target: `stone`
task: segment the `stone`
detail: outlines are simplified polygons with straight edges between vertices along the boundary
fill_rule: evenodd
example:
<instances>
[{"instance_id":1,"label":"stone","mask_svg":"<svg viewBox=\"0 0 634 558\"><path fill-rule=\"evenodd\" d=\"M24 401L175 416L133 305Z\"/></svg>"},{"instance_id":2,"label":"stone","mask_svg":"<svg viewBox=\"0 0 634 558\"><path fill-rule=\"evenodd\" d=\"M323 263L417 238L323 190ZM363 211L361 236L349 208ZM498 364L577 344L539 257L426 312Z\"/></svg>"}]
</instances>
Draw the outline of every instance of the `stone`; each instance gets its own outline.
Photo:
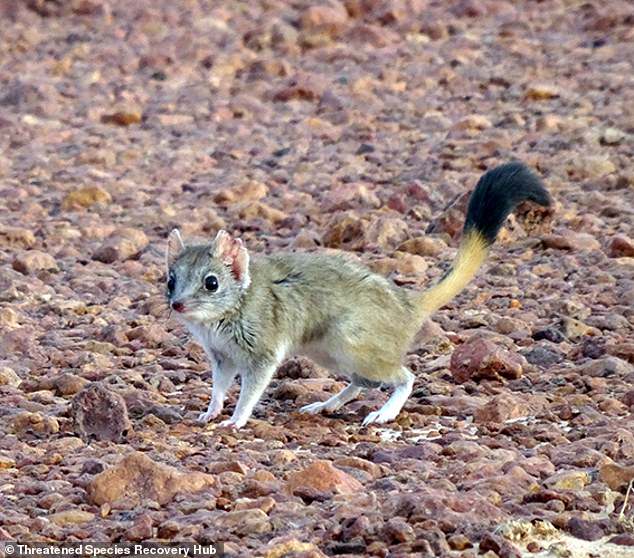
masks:
<instances>
[{"instance_id":1,"label":"stone","mask_svg":"<svg viewBox=\"0 0 634 558\"><path fill-rule=\"evenodd\" d=\"M370 189L368 184L359 182L355 182L338 185L330 191L324 199L323 206L324 211L329 212L354 209L360 207L376 208L380 207L381 202L377 195Z\"/></svg>"},{"instance_id":2,"label":"stone","mask_svg":"<svg viewBox=\"0 0 634 558\"><path fill-rule=\"evenodd\" d=\"M348 22L348 13L344 5L336 0L327 0L322 3L308 7L302 13L300 19L300 28L305 32L311 34L325 34L332 38L339 36L345 29Z\"/></svg>"},{"instance_id":3,"label":"stone","mask_svg":"<svg viewBox=\"0 0 634 558\"><path fill-rule=\"evenodd\" d=\"M286 488L290 493L301 495L317 493L340 494L348 494L357 492L363 489L363 485L353 477L333 466L330 461L322 460L317 460L302 470L290 474L286 482Z\"/></svg>"},{"instance_id":4,"label":"stone","mask_svg":"<svg viewBox=\"0 0 634 558\"><path fill-rule=\"evenodd\" d=\"M586 471L578 471L573 470L569 471L562 471L558 472L544 480L544 485L550 489L557 490L582 490L586 485L590 484L591 480L590 474Z\"/></svg>"},{"instance_id":5,"label":"stone","mask_svg":"<svg viewBox=\"0 0 634 558\"><path fill-rule=\"evenodd\" d=\"M113 504L123 499L133 506L141 505L147 500L152 500L164 505L171 501L176 495L193 493L215 486L214 476L196 471L182 471L170 466L157 463L141 452L133 451L128 454L115 465L96 475L88 485L87 490L90 502L96 505Z\"/></svg>"},{"instance_id":6,"label":"stone","mask_svg":"<svg viewBox=\"0 0 634 558\"><path fill-rule=\"evenodd\" d=\"M250 221L257 219L261 219L274 224L279 223L289 217L286 213L267 204L257 201L252 201L238 204L233 208L239 218L243 220Z\"/></svg>"},{"instance_id":7,"label":"stone","mask_svg":"<svg viewBox=\"0 0 634 558\"><path fill-rule=\"evenodd\" d=\"M450 536L447 541L451 550L461 551L473 547L473 545L469 539L469 538L462 534L456 534Z\"/></svg>"},{"instance_id":8,"label":"stone","mask_svg":"<svg viewBox=\"0 0 634 558\"><path fill-rule=\"evenodd\" d=\"M621 235L616 235L610 240L608 251L608 255L613 258L628 257L634 257L634 241L628 237Z\"/></svg>"},{"instance_id":9,"label":"stone","mask_svg":"<svg viewBox=\"0 0 634 558\"><path fill-rule=\"evenodd\" d=\"M12 263L12 268L26 275L33 274L42 271L50 271L55 272L60 270L55 259L50 254L37 250L29 250L16 255Z\"/></svg>"},{"instance_id":10,"label":"stone","mask_svg":"<svg viewBox=\"0 0 634 558\"><path fill-rule=\"evenodd\" d=\"M548 234L543 236L542 240L544 247L560 250L583 251L592 251L599 250L601 246L594 236L587 233L580 233L568 231L564 235L556 234Z\"/></svg>"},{"instance_id":11,"label":"stone","mask_svg":"<svg viewBox=\"0 0 634 558\"><path fill-rule=\"evenodd\" d=\"M14 387L18 387L22 382L22 380L12 368L5 366L0 366L0 386L6 385Z\"/></svg>"},{"instance_id":12,"label":"stone","mask_svg":"<svg viewBox=\"0 0 634 558\"><path fill-rule=\"evenodd\" d=\"M81 510L67 510L55 513L48 516L48 520L57 525L63 527L86 523L94 520L96 516L94 513Z\"/></svg>"},{"instance_id":13,"label":"stone","mask_svg":"<svg viewBox=\"0 0 634 558\"><path fill-rule=\"evenodd\" d=\"M110 113L101 115L101 122L103 123L112 124L120 126L128 126L140 123L142 119L142 115L141 111L134 109L125 109Z\"/></svg>"},{"instance_id":14,"label":"stone","mask_svg":"<svg viewBox=\"0 0 634 558\"><path fill-rule=\"evenodd\" d=\"M365 236L367 229L367 222L361 219L356 214L349 212L343 213L335 214L326 227L326 231L322 238L323 245L330 248L344 248L350 250L358 249L364 246L365 242Z\"/></svg>"},{"instance_id":15,"label":"stone","mask_svg":"<svg viewBox=\"0 0 634 558\"><path fill-rule=\"evenodd\" d=\"M472 380L491 379L496 380L520 378L527 363L521 355L513 353L489 340L476 338L468 341L454 350L450 363L450 369L454 378L457 382L462 383Z\"/></svg>"},{"instance_id":16,"label":"stone","mask_svg":"<svg viewBox=\"0 0 634 558\"><path fill-rule=\"evenodd\" d=\"M604 177L616 171L616 166L608 157L598 155L580 156L573 159L569 165L569 174L576 178L581 180L586 179L596 180Z\"/></svg>"},{"instance_id":17,"label":"stone","mask_svg":"<svg viewBox=\"0 0 634 558\"><path fill-rule=\"evenodd\" d=\"M592 541L598 540L604 537L606 533L606 526L605 522L588 520L573 517L568 522L565 529L572 535L583 540Z\"/></svg>"},{"instance_id":18,"label":"stone","mask_svg":"<svg viewBox=\"0 0 634 558\"><path fill-rule=\"evenodd\" d=\"M601 331L594 327L588 325L579 320L572 318L564 317L562 320L563 332L569 340L574 340L579 339L585 336L597 336L601 335Z\"/></svg>"},{"instance_id":19,"label":"stone","mask_svg":"<svg viewBox=\"0 0 634 558\"><path fill-rule=\"evenodd\" d=\"M634 534L628 533L623 533L613 537L606 542L617 545L622 546L630 546L634 547Z\"/></svg>"},{"instance_id":20,"label":"stone","mask_svg":"<svg viewBox=\"0 0 634 558\"><path fill-rule=\"evenodd\" d=\"M433 237L424 236L410 239L402 243L397 247L397 251L401 251L420 256L436 257L443 253L446 248L446 244L441 240Z\"/></svg>"},{"instance_id":21,"label":"stone","mask_svg":"<svg viewBox=\"0 0 634 558\"><path fill-rule=\"evenodd\" d=\"M138 229L127 227L117 229L117 230L109 236L93 255L93 259L107 264L111 264L118 261L123 261L135 257L144 249L148 246L149 241L144 232Z\"/></svg>"},{"instance_id":22,"label":"stone","mask_svg":"<svg viewBox=\"0 0 634 558\"><path fill-rule=\"evenodd\" d=\"M314 101L318 101L321 96L324 92L326 88L324 83L320 77L314 74L300 72L289 78L286 82L285 86L278 90L273 96L273 100L277 102L287 102L293 100Z\"/></svg>"},{"instance_id":23,"label":"stone","mask_svg":"<svg viewBox=\"0 0 634 558\"><path fill-rule=\"evenodd\" d=\"M634 466L622 466L615 463L609 463L600 467L599 472L599 479L606 484L611 490L620 491L624 491L634 479Z\"/></svg>"},{"instance_id":24,"label":"stone","mask_svg":"<svg viewBox=\"0 0 634 558\"><path fill-rule=\"evenodd\" d=\"M25 411L19 413L12 418L10 430L20 438L22 439L29 436L34 436L40 438L47 438L59 431L59 423L55 417L46 416L39 412L29 412Z\"/></svg>"},{"instance_id":25,"label":"stone","mask_svg":"<svg viewBox=\"0 0 634 558\"><path fill-rule=\"evenodd\" d=\"M15 248L28 249L33 247L36 243L36 238L33 232L26 228L0 225L0 246L11 248Z\"/></svg>"},{"instance_id":26,"label":"stone","mask_svg":"<svg viewBox=\"0 0 634 558\"><path fill-rule=\"evenodd\" d=\"M95 440L106 440L116 442L120 442L124 440L132 429L125 400L118 394L108 389L100 383L92 383L75 395L72 401L70 413L73 420L75 432L85 441Z\"/></svg>"},{"instance_id":27,"label":"stone","mask_svg":"<svg viewBox=\"0 0 634 558\"><path fill-rule=\"evenodd\" d=\"M382 536L388 541L392 543L405 543L414 540L415 536L414 530L403 518L397 517L391 517L385 524L382 529Z\"/></svg>"},{"instance_id":28,"label":"stone","mask_svg":"<svg viewBox=\"0 0 634 558\"><path fill-rule=\"evenodd\" d=\"M74 374L64 373L55 377L49 386L59 395L64 396L75 395L88 385L90 381Z\"/></svg>"},{"instance_id":29,"label":"stone","mask_svg":"<svg viewBox=\"0 0 634 558\"><path fill-rule=\"evenodd\" d=\"M69 211L82 210L97 205L106 205L112 203L112 198L109 192L98 186L87 186L72 191L67 194L62 201L62 210Z\"/></svg>"},{"instance_id":30,"label":"stone","mask_svg":"<svg viewBox=\"0 0 634 558\"><path fill-rule=\"evenodd\" d=\"M380 217L372 222L369 226L366 236L367 241L384 249L390 249L403 242L408 237L408 225L400 218Z\"/></svg>"},{"instance_id":31,"label":"stone","mask_svg":"<svg viewBox=\"0 0 634 558\"><path fill-rule=\"evenodd\" d=\"M509 394L500 394L491 399L489 402L475 411L474 416L475 421L479 423L502 423L506 421L524 417L529 414L529 407L522 398Z\"/></svg>"},{"instance_id":32,"label":"stone","mask_svg":"<svg viewBox=\"0 0 634 558\"><path fill-rule=\"evenodd\" d=\"M325 556L318 548L315 544L301 541L295 538L287 538L281 541L276 539L268 543L264 553L264 558L289 558L293 557L314 558L324 558Z\"/></svg>"},{"instance_id":33,"label":"stone","mask_svg":"<svg viewBox=\"0 0 634 558\"><path fill-rule=\"evenodd\" d=\"M609 145L617 145L622 142L626 135L623 131L617 128L609 127L611 128L607 128L602 132L600 140L602 144Z\"/></svg>"},{"instance_id":34,"label":"stone","mask_svg":"<svg viewBox=\"0 0 634 558\"><path fill-rule=\"evenodd\" d=\"M458 196L441 212L432 220L426 231L428 233L446 233L452 238L458 238L461 234L464 223L464 218L471 192L467 191Z\"/></svg>"},{"instance_id":35,"label":"stone","mask_svg":"<svg viewBox=\"0 0 634 558\"><path fill-rule=\"evenodd\" d=\"M224 188L218 191L213 197L214 202L220 204L231 204L249 201L258 201L267 196L268 192L268 187L262 182L251 180L234 187Z\"/></svg>"},{"instance_id":36,"label":"stone","mask_svg":"<svg viewBox=\"0 0 634 558\"><path fill-rule=\"evenodd\" d=\"M135 519L131 527L125 531L125 539L129 541L143 541L152 538L154 531L152 518L148 513L143 513Z\"/></svg>"},{"instance_id":37,"label":"stone","mask_svg":"<svg viewBox=\"0 0 634 558\"><path fill-rule=\"evenodd\" d=\"M634 371L634 366L623 359L613 356L607 356L602 358L592 360L586 364L580 367L579 372L582 376L599 377L607 378L612 377L616 377L623 378Z\"/></svg>"},{"instance_id":38,"label":"stone","mask_svg":"<svg viewBox=\"0 0 634 558\"><path fill-rule=\"evenodd\" d=\"M491 551L501 558L521 558L522 554L514 545L500 536L492 533L487 533L481 539L479 547L479 553L484 554Z\"/></svg>"},{"instance_id":39,"label":"stone","mask_svg":"<svg viewBox=\"0 0 634 558\"><path fill-rule=\"evenodd\" d=\"M560 96L560 91L558 87L552 84L544 83L532 83L527 86L524 95L527 100L534 101L540 101L553 99Z\"/></svg>"},{"instance_id":40,"label":"stone","mask_svg":"<svg viewBox=\"0 0 634 558\"><path fill-rule=\"evenodd\" d=\"M462 119L455 124L454 129L461 130L473 130L480 131L492 127L491 121L485 116L476 114L472 114Z\"/></svg>"},{"instance_id":41,"label":"stone","mask_svg":"<svg viewBox=\"0 0 634 558\"><path fill-rule=\"evenodd\" d=\"M236 533L239 536L245 536L262 534L270 532L273 529L271 523L266 513L262 509L255 508L228 512L215 518L215 524L224 531Z\"/></svg>"}]
</instances>

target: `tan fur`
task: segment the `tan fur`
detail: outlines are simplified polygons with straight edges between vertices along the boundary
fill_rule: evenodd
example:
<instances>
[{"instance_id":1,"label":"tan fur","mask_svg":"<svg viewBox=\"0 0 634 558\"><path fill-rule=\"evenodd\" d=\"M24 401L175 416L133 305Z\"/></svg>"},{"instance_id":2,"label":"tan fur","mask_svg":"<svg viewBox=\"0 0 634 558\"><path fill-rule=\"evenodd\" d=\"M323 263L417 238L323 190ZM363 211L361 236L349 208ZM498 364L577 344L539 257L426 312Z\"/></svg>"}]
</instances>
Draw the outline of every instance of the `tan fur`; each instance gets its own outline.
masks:
<instances>
[{"instance_id":1,"label":"tan fur","mask_svg":"<svg viewBox=\"0 0 634 558\"><path fill-rule=\"evenodd\" d=\"M489 251L486 241L478 231L472 229L462 240L457 254L450 271L440 282L423 292L417 301L417 305L424 315L429 315L449 302L462 291L473 278L486 259Z\"/></svg>"}]
</instances>

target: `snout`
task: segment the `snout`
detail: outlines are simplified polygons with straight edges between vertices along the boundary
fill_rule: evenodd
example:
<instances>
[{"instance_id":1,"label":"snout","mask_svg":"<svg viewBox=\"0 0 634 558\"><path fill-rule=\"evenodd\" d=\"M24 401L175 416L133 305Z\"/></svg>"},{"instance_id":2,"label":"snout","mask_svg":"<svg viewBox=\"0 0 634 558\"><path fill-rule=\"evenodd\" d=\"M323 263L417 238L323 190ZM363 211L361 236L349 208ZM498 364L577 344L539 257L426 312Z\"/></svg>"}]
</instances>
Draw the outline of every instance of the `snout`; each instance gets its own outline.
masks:
<instances>
[{"instance_id":1,"label":"snout","mask_svg":"<svg viewBox=\"0 0 634 558\"><path fill-rule=\"evenodd\" d=\"M172 301L170 305L173 310L177 312L182 313L186 311L186 309L185 305L182 301L176 300Z\"/></svg>"}]
</instances>

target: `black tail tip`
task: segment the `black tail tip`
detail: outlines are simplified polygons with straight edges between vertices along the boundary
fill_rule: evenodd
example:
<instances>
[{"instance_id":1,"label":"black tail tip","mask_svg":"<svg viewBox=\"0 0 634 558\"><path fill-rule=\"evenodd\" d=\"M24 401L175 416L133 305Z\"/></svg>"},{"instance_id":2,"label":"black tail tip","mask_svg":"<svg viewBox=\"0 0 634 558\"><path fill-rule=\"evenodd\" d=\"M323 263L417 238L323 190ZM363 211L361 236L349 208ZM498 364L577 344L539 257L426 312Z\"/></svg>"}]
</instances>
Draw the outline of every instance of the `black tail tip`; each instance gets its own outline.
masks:
<instances>
[{"instance_id":1,"label":"black tail tip","mask_svg":"<svg viewBox=\"0 0 634 558\"><path fill-rule=\"evenodd\" d=\"M552 202L551 197L541 180L535 173L524 164L518 161L514 161L496 167L486 172L479 180L471 196L468 206L464 229L464 233L476 229L491 245L495 240L507 217L515 208L519 204L525 201L531 201L543 206L550 206Z\"/></svg>"}]
</instances>

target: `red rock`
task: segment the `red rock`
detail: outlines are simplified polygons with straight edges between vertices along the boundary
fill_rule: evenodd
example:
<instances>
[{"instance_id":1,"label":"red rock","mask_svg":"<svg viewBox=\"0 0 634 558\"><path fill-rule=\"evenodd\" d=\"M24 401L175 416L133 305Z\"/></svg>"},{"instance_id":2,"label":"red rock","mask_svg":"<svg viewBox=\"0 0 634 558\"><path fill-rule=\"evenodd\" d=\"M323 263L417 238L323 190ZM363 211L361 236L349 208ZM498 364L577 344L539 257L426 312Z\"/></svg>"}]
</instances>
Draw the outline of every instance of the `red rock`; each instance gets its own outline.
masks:
<instances>
[{"instance_id":1,"label":"red rock","mask_svg":"<svg viewBox=\"0 0 634 558\"><path fill-rule=\"evenodd\" d=\"M529 408L525 401L518 397L508 394L502 394L496 396L484 406L476 410L474 417L475 421L479 423L485 423L489 422L500 423L510 420L527 416L529 413Z\"/></svg>"},{"instance_id":2,"label":"red rock","mask_svg":"<svg viewBox=\"0 0 634 558\"><path fill-rule=\"evenodd\" d=\"M465 535L461 534L451 535L448 539L448 544L452 550L463 550L474 547L469 539Z\"/></svg>"},{"instance_id":3,"label":"red rock","mask_svg":"<svg viewBox=\"0 0 634 558\"><path fill-rule=\"evenodd\" d=\"M340 213L335 215L326 226L326 231L322 239L323 245L332 248L344 248L349 250L362 248L365 242L365 237L368 225L367 222L361 219L353 212Z\"/></svg>"},{"instance_id":4,"label":"red rock","mask_svg":"<svg viewBox=\"0 0 634 558\"><path fill-rule=\"evenodd\" d=\"M154 532L153 525L153 521L150 515L145 512L135 519L133 525L124 532L125 540L132 541L143 541L152 538Z\"/></svg>"},{"instance_id":5,"label":"red rock","mask_svg":"<svg viewBox=\"0 0 634 558\"><path fill-rule=\"evenodd\" d=\"M402 251L421 256L430 256L435 257L441 254L446 248L446 244L440 239L424 236L426 237L418 237L407 240L397 247L397 251Z\"/></svg>"},{"instance_id":6,"label":"red rock","mask_svg":"<svg viewBox=\"0 0 634 558\"><path fill-rule=\"evenodd\" d=\"M608 252L610 257L634 257L634 242L629 238L625 236L621 235L616 235L610 242Z\"/></svg>"},{"instance_id":7,"label":"red rock","mask_svg":"<svg viewBox=\"0 0 634 558\"><path fill-rule=\"evenodd\" d=\"M521 558L522 554L514 545L505 539L498 535L487 533L482 538L480 542L479 549L479 553L486 553L487 551L491 551L501 558Z\"/></svg>"},{"instance_id":8,"label":"red rock","mask_svg":"<svg viewBox=\"0 0 634 558\"><path fill-rule=\"evenodd\" d=\"M211 487L215 484L213 476L196 471L181 471L169 466L155 462L146 455L139 452L131 452L115 465L97 475L90 483L87 488L90 500L94 505L112 504L124 498L133 505L139 505L148 500L153 500L162 505L168 503L178 494L185 494L199 491Z\"/></svg>"},{"instance_id":9,"label":"red rock","mask_svg":"<svg viewBox=\"0 0 634 558\"><path fill-rule=\"evenodd\" d=\"M349 184L336 185L324 200L323 205L324 210L329 212L333 211L354 209L360 207L365 207L378 208L381 203L379 199L374 192L370 189L368 184L362 183L347 183Z\"/></svg>"},{"instance_id":10,"label":"red rock","mask_svg":"<svg viewBox=\"0 0 634 558\"><path fill-rule=\"evenodd\" d=\"M380 217L371 222L367 231L366 237L368 242L375 244L384 249L394 248L408 237L408 226L401 218Z\"/></svg>"},{"instance_id":11,"label":"red rock","mask_svg":"<svg viewBox=\"0 0 634 558\"><path fill-rule=\"evenodd\" d=\"M598 540L604 537L606 533L606 523L601 521L594 521L586 520L574 517L567 522L566 528L571 535L584 540L593 541Z\"/></svg>"},{"instance_id":12,"label":"red rock","mask_svg":"<svg viewBox=\"0 0 634 558\"><path fill-rule=\"evenodd\" d=\"M546 235L541 239L546 248L551 248L561 250L586 251L594 251L600 249L600 244L595 237L587 233L576 233L568 230L565 235L551 234Z\"/></svg>"},{"instance_id":13,"label":"red rock","mask_svg":"<svg viewBox=\"0 0 634 558\"><path fill-rule=\"evenodd\" d=\"M634 535L630 533L624 533L615 536L611 538L606 542L614 544L621 546L634 546Z\"/></svg>"},{"instance_id":14,"label":"red rock","mask_svg":"<svg viewBox=\"0 0 634 558\"><path fill-rule=\"evenodd\" d=\"M268 195L268 188L264 183L256 181L249 181L234 187L225 188L218 191L213 197L214 203L225 204L232 204L237 202L254 201L258 201Z\"/></svg>"},{"instance_id":15,"label":"red rock","mask_svg":"<svg viewBox=\"0 0 634 558\"><path fill-rule=\"evenodd\" d=\"M345 28L348 21L348 14L345 7L341 3L336 0L328 0L323 3L308 7L302 14L300 18L300 25L301 29L311 34L322 33L334 38L341 34Z\"/></svg>"},{"instance_id":16,"label":"red rock","mask_svg":"<svg viewBox=\"0 0 634 558\"><path fill-rule=\"evenodd\" d=\"M634 390L629 390L629 391L625 393L622 397L622 401L625 405L631 409L634 407Z\"/></svg>"},{"instance_id":17,"label":"red rock","mask_svg":"<svg viewBox=\"0 0 634 558\"><path fill-rule=\"evenodd\" d=\"M394 543L403 543L411 541L415 538L415 534L414 529L402 518L398 517L394 517L389 519L383 527L382 532L382 536L388 541Z\"/></svg>"},{"instance_id":18,"label":"red rock","mask_svg":"<svg viewBox=\"0 0 634 558\"><path fill-rule=\"evenodd\" d=\"M118 394L109 390L99 383L92 383L77 394L73 399L71 407L71 416L74 422L75 431L82 439L89 441L93 439L120 442L131 432L132 426L128 417L128 411L124 399Z\"/></svg>"},{"instance_id":19,"label":"red rock","mask_svg":"<svg viewBox=\"0 0 634 558\"><path fill-rule=\"evenodd\" d=\"M132 228L121 228L114 232L93 255L93 259L109 264L119 261L127 260L138 255L142 250L148 246L149 240L143 231Z\"/></svg>"},{"instance_id":20,"label":"red rock","mask_svg":"<svg viewBox=\"0 0 634 558\"><path fill-rule=\"evenodd\" d=\"M634 478L634 466L623 466L613 463L615 464L604 464L599 470L599 479L606 484L613 490L624 490Z\"/></svg>"},{"instance_id":21,"label":"red rock","mask_svg":"<svg viewBox=\"0 0 634 558\"><path fill-rule=\"evenodd\" d=\"M325 85L322 79L318 75L303 73L299 73L289 79L284 87L276 92L272 99L277 102L286 102L294 100L317 101L325 91Z\"/></svg>"},{"instance_id":22,"label":"red rock","mask_svg":"<svg viewBox=\"0 0 634 558\"><path fill-rule=\"evenodd\" d=\"M26 275L36 273L42 271L58 271L59 269L55 259L49 254L36 250L31 250L17 254L13 261L12 266L15 270Z\"/></svg>"},{"instance_id":23,"label":"red rock","mask_svg":"<svg viewBox=\"0 0 634 558\"><path fill-rule=\"evenodd\" d=\"M222 530L235 533L241 536L254 535L266 533L272 531L272 525L266 513L258 508L228 512L215 518L215 524Z\"/></svg>"},{"instance_id":24,"label":"red rock","mask_svg":"<svg viewBox=\"0 0 634 558\"><path fill-rule=\"evenodd\" d=\"M330 461L318 460L302 470L291 474L286 481L286 487L289 492L301 495L316 493L327 493L344 494L353 493L362 490L363 486L354 478L333 466Z\"/></svg>"},{"instance_id":25,"label":"red rock","mask_svg":"<svg viewBox=\"0 0 634 558\"><path fill-rule=\"evenodd\" d=\"M473 339L456 348L451 356L450 368L454 378L457 382L462 383L470 380L491 379L497 380L508 379L516 379L522 376L526 361L522 356L511 352L486 339Z\"/></svg>"},{"instance_id":26,"label":"red rock","mask_svg":"<svg viewBox=\"0 0 634 558\"><path fill-rule=\"evenodd\" d=\"M471 192L467 191L457 197L436 217L432 221L426 231L428 233L446 233L453 238L457 238L462 231L464 223L464 218L468 202Z\"/></svg>"},{"instance_id":27,"label":"red rock","mask_svg":"<svg viewBox=\"0 0 634 558\"><path fill-rule=\"evenodd\" d=\"M128 126L140 123L142 118L142 113L137 110L121 110L111 113L102 115L101 122L109 124L113 124L121 126Z\"/></svg>"}]
</instances>

